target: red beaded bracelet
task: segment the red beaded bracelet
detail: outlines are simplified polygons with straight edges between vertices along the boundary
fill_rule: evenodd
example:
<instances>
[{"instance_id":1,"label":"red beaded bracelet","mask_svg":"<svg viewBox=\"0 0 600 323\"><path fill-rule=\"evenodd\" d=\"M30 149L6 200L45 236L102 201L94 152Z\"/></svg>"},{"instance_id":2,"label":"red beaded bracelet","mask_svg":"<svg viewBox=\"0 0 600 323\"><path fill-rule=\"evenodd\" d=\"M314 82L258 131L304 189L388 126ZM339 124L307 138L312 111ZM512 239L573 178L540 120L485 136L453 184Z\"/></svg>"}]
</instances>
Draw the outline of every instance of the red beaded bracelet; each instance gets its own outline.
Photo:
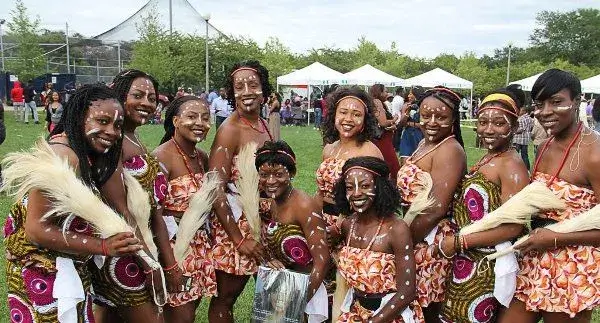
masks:
<instances>
[{"instance_id":1,"label":"red beaded bracelet","mask_svg":"<svg viewBox=\"0 0 600 323\"><path fill-rule=\"evenodd\" d=\"M239 249L243 242L245 241L246 237L242 237L242 238L236 246L236 249Z\"/></svg>"},{"instance_id":2,"label":"red beaded bracelet","mask_svg":"<svg viewBox=\"0 0 600 323\"><path fill-rule=\"evenodd\" d=\"M104 256L108 256L109 255L108 251L106 247L106 239L102 239L101 243L102 253Z\"/></svg>"},{"instance_id":3,"label":"red beaded bracelet","mask_svg":"<svg viewBox=\"0 0 600 323\"><path fill-rule=\"evenodd\" d=\"M151 273L152 273L153 270L151 269L147 271L143 271L143 273L147 275Z\"/></svg>"},{"instance_id":4,"label":"red beaded bracelet","mask_svg":"<svg viewBox=\"0 0 600 323\"><path fill-rule=\"evenodd\" d=\"M166 268L163 268L164 271L169 271L175 269L178 265L177 260L174 264Z\"/></svg>"}]
</instances>

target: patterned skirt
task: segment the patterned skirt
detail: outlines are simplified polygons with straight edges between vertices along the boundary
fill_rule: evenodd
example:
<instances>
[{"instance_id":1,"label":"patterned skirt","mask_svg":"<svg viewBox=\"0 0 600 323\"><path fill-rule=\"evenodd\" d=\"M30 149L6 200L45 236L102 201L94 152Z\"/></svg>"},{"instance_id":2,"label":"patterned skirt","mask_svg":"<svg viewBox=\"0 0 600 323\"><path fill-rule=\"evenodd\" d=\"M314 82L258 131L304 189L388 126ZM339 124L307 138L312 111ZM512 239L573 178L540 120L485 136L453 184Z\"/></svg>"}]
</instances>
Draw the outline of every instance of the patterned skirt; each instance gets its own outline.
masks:
<instances>
[{"instance_id":1,"label":"patterned skirt","mask_svg":"<svg viewBox=\"0 0 600 323\"><path fill-rule=\"evenodd\" d=\"M92 282L95 295L95 302L103 306L118 307L126 307L137 306L152 301L150 293L146 287L146 275L133 256L127 256L123 257L106 257L104 264L100 269L91 261L89 267L92 274Z\"/></svg>"},{"instance_id":2,"label":"patterned skirt","mask_svg":"<svg viewBox=\"0 0 600 323\"><path fill-rule=\"evenodd\" d=\"M373 311L366 309L360 305L359 301L354 301L350 308L350 312L342 314L336 321L338 323L360 323L369 322L373 315ZM424 322L424 318L423 313L421 307L417 304L416 304L409 306L413 312L413 318L415 322ZM401 323L405 322L400 315L399 317L389 323Z\"/></svg>"},{"instance_id":3,"label":"patterned skirt","mask_svg":"<svg viewBox=\"0 0 600 323\"><path fill-rule=\"evenodd\" d=\"M588 246L571 246L562 248L548 250L544 252L530 252L524 255L519 261L519 269L515 297L525 303L526 309L530 311L563 312L574 318L579 312L594 309L600 305L600 248Z\"/></svg>"},{"instance_id":4,"label":"patterned skirt","mask_svg":"<svg viewBox=\"0 0 600 323\"><path fill-rule=\"evenodd\" d=\"M454 235L454 229L448 219L443 219L438 225L438 230L433 244L429 245L425 242L418 243L415 247L416 276L417 300L422 307L426 307L431 303L438 303L444 301L444 296L447 276L451 269L451 264L449 260L437 254L436 250L439 241L448 235Z\"/></svg>"},{"instance_id":5,"label":"patterned skirt","mask_svg":"<svg viewBox=\"0 0 600 323\"><path fill-rule=\"evenodd\" d=\"M211 297L217 295L217 289L215 271L213 264L213 260L212 251L206 231L199 229L196 234L190 245L191 251L189 255L182 261L183 275L187 277L191 277L191 286L188 291L176 293L169 293L168 298L168 304L174 307L183 305L189 302L197 300L203 297ZM171 240L171 245L174 246L175 240Z\"/></svg>"},{"instance_id":6,"label":"patterned skirt","mask_svg":"<svg viewBox=\"0 0 600 323\"><path fill-rule=\"evenodd\" d=\"M58 322L58 301L52 295L56 276L56 272L50 271L41 266L23 266L20 262L7 261L6 266L8 297L8 309L10 317L10 322L21 323L53 323ZM77 304L77 311L78 323L90 323L95 322L92 310L92 296L90 293L90 278L84 265L75 265L78 271L83 285L86 298L85 300Z\"/></svg>"},{"instance_id":7,"label":"patterned skirt","mask_svg":"<svg viewBox=\"0 0 600 323\"><path fill-rule=\"evenodd\" d=\"M214 240L212 252L214 261L214 269L235 275L252 275L256 273L258 268L255 260L240 253L233 242L229 237L217 217L214 214L211 220L212 235ZM245 216L243 213L237 224L241 232L243 237L249 237L251 236L249 224Z\"/></svg>"}]
</instances>

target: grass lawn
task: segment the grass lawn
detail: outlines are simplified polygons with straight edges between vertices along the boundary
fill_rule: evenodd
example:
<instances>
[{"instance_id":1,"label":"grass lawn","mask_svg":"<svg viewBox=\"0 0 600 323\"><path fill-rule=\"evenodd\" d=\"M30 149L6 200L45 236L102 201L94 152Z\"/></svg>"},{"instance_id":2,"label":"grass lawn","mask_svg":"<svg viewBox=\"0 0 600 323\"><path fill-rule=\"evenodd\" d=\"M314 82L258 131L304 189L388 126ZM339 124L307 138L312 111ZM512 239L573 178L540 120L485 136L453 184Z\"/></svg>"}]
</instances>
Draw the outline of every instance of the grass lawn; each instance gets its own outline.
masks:
<instances>
[{"instance_id":1,"label":"grass lawn","mask_svg":"<svg viewBox=\"0 0 600 323\"><path fill-rule=\"evenodd\" d=\"M319 164L322 150L320 133L310 127L282 127L281 132L283 139L287 141L294 150L297 157L298 167L298 173L293 182L296 187L312 194L316 190L314 174ZM39 136L45 135L43 125L25 124L15 122L14 116L11 111L5 111L7 139L0 147L0 159L10 152L29 148ZM254 284L251 279L245 290L238 301L235 310L236 321L249 323L251 311ZM141 140L151 150L157 146L163 134L162 125L148 125L140 128L139 133ZM478 161L486 151L474 148L475 134L470 128L465 128L463 134L466 147L469 166ZM0 322L5 322L8 318L6 299L6 283L4 277L0 281L0 294L2 298L0 305ZM0 196L0 218L2 225L12 202L7 196ZM197 322L207 322L208 301L204 300L198 310ZM208 152L215 130L211 129L208 140L199 145ZM4 273L5 263L5 257L0 257L0 270ZM595 313L593 322L600 322L600 316ZM2 253L5 247L1 243ZM530 151L530 162L533 156Z\"/></svg>"}]
</instances>

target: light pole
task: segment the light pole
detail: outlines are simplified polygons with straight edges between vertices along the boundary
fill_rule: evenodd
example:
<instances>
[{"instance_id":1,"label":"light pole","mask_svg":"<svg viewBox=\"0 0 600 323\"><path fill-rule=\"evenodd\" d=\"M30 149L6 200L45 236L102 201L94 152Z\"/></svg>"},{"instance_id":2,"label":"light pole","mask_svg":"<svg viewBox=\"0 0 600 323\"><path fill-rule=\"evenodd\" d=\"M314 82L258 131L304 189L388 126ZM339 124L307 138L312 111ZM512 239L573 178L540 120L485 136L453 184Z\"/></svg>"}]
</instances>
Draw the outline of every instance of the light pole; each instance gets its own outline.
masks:
<instances>
[{"instance_id":1,"label":"light pole","mask_svg":"<svg viewBox=\"0 0 600 323\"><path fill-rule=\"evenodd\" d=\"M205 21L206 25L205 44L205 90L207 94L210 93L209 86L209 63L208 42L208 37L209 37L208 33L209 27L208 29L209 24L210 14L208 13L202 16L202 17Z\"/></svg>"},{"instance_id":2,"label":"light pole","mask_svg":"<svg viewBox=\"0 0 600 323\"><path fill-rule=\"evenodd\" d=\"M3 34L2 25L7 21L4 19L0 19L0 45L1 59L1 63L2 71L5 71L4 55L3 40Z\"/></svg>"},{"instance_id":3,"label":"light pole","mask_svg":"<svg viewBox=\"0 0 600 323\"><path fill-rule=\"evenodd\" d=\"M509 84L510 74L511 53L512 47L512 43L509 43L508 46L508 58L507 67L506 82L506 86L510 85Z\"/></svg>"}]
</instances>

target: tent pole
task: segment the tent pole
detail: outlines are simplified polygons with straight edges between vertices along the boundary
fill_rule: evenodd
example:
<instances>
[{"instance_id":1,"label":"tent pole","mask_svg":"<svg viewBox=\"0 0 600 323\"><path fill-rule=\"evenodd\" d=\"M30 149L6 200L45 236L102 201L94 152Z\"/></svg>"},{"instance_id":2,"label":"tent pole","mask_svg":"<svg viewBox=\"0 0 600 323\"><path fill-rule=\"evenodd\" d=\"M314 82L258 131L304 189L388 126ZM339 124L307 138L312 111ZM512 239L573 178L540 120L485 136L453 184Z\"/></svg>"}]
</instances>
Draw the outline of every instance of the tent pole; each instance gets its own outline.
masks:
<instances>
[{"instance_id":1,"label":"tent pole","mask_svg":"<svg viewBox=\"0 0 600 323\"><path fill-rule=\"evenodd\" d=\"M473 113L474 109L473 104L473 87L471 87L470 96L470 100L469 104L471 105L471 115L468 119L474 118L473 117Z\"/></svg>"},{"instance_id":2,"label":"tent pole","mask_svg":"<svg viewBox=\"0 0 600 323\"><path fill-rule=\"evenodd\" d=\"M307 126L311 125L310 124L310 112L309 110L311 109L310 90L311 90L310 86L310 82L308 82L307 87L307 95L308 101L307 99L308 104L307 111Z\"/></svg>"}]
</instances>

